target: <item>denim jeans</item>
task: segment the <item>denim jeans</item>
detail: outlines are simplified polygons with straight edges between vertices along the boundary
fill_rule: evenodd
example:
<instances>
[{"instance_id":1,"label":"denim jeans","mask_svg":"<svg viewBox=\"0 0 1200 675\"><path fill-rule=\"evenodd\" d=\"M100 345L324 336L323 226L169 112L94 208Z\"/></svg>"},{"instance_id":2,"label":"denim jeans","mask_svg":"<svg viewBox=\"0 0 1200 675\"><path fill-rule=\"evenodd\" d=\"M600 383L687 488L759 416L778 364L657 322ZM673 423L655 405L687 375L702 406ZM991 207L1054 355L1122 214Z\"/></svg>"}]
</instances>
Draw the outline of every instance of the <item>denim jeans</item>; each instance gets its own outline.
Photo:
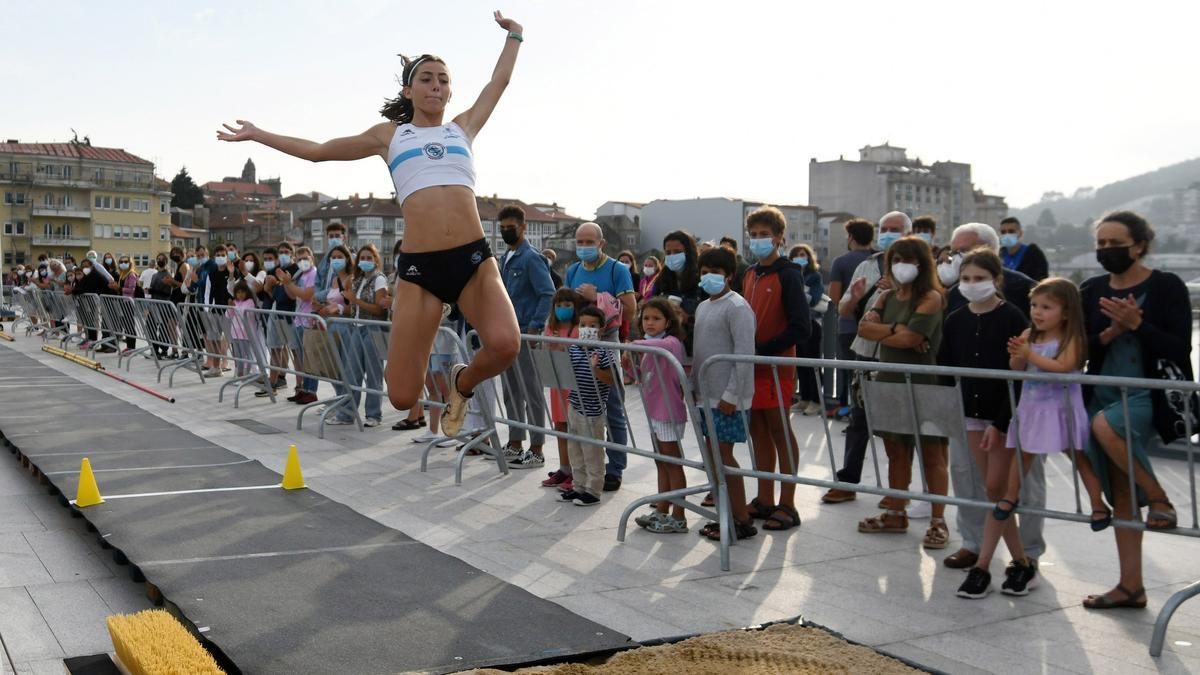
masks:
<instances>
[{"instance_id":1,"label":"denim jeans","mask_svg":"<svg viewBox=\"0 0 1200 675\"><path fill-rule=\"evenodd\" d=\"M383 357L378 342L383 332L379 326L356 326L349 335L343 337L343 346L346 380L357 385L362 385L365 379L365 388L381 392L382 384ZM353 407L357 409L360 397L365 398L365 418L381 420L381 394L368 392L364 395L360 390L351 388L348 392L351 398Z\"/></svg>"},{"instance_id":2,"label":"denim jeans","mask_svg":"<svg viewBox=\"0 0 1200 675\"><path fill-rule=\"evenodd\" d=\"M624 395L624 388L618 372L615 384L610 387L606 402L607 414L607 424L611 442L624 445L628 443L628 428L623 401ZM606 474L621 478L627 465L627 452L618 450L606 449L608 461L606 468Z\"/></svg>"},{"instance_id":3,"label":"denim jeans","mask_svg":"<svg viewBox=\"0 0 1200 675\"><path fill-rule=\"evenodd\" d=\"M318 382L316 378L308 376L304 376L300 378L299 390L315 394L317 390ZM301 326L296 326L295 330L297 342L299 346L298 350L301 354L301 360L303 360L303 337L306 329ZM304 372L302 368L296 368L300 372Z\"/></svg>"}]
</instances>

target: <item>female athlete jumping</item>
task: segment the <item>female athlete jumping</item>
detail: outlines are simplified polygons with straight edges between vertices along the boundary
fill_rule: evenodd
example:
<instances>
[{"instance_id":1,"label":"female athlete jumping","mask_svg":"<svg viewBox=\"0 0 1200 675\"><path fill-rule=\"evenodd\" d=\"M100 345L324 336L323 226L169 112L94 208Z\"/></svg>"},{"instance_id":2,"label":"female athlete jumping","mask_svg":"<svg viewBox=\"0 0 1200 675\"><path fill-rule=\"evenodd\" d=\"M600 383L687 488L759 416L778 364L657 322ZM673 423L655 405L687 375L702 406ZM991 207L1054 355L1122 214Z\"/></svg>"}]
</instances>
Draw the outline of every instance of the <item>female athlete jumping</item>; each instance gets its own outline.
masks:
<instances>
[{"instance_id":1,"label":"female athlete jumping","mask_svg":"<svg viewBox=\"0 0 1200 675\"><path fill-rule=\"evenodd\" d=\"M520 330L496 262L484 236L475 200L472 142L492 113L510 79L522 38L522 26L496 12L493 18L508 35L492 77L472 106L448 123L443 123L445 108L451 96L450 75L443 59L427 54L404 61L400 94L387 102L380 112L387 120L356 136L333 139L322 143L270 133L240 119L237 128L228 125L216 135L221 141L254 141L296 157L312 161L355 160L375 155L384 159L390 171L406 225L398 269L385 379L391 404L402 411L411 408L419 399L432 346L445 303L457 303L470 324L479 332L483 345L468 365L458 364L451 369L450 392L442 422L444 432L452 437L461 431L468 399L477 385L506 370L516 358L520 347Z\"/></svg>"}]
</instances>

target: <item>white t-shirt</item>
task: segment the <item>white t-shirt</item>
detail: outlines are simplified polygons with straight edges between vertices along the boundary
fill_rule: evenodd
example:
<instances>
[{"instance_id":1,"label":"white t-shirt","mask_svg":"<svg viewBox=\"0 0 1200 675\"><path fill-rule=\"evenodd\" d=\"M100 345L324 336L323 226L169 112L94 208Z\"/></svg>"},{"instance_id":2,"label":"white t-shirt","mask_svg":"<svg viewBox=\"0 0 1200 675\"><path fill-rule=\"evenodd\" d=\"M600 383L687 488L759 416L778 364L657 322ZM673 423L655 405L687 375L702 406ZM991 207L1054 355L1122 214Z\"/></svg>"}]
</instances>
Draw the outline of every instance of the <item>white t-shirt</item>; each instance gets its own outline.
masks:
<instances>
[{"instance_id":1,"label":"white t-shirt","mask_svg":"<svg viewBox=\"0 0 1200 675\"><path fill-rule=\"evenodd\" d=\"M158 271L157 267L149 267L140 272L139 284L143 289L144 291L148 293L154 276L156 275Z\"/></svg>"}]
</instances>

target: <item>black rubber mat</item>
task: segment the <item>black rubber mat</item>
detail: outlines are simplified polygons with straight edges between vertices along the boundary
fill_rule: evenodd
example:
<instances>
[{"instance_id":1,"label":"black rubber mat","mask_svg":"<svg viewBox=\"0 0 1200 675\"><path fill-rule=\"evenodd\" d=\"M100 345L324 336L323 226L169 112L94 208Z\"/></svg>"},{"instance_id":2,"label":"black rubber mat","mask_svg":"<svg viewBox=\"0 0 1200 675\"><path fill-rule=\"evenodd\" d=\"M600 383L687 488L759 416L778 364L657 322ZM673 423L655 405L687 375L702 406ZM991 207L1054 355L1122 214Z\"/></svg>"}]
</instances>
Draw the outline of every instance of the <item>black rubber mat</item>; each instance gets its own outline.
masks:
<instances>
[{"instance_id":1,"label":"black rubber mat","mask_svg":"<svg viewBox=\"0 0 1200 675\"><path fill-rule=\"evenodd\" d=\"M287 491L277 488L157 495L147 493L267 486L279 483L280 475L85 384L74 387L45 387L31 397L29 388L0 389L0 432L65 495L74 497L81 457L88 456L107 501L80 511L104 540L137 567L202 633L203 637L246 673L388 673L408 671L449 672L483 666L517 664L622 648L630 644L629 638L496 578L310 490ZM32 377L54 375L54 370L10 349L0 349L0 369Z\"/></svg>"}]
</instances>

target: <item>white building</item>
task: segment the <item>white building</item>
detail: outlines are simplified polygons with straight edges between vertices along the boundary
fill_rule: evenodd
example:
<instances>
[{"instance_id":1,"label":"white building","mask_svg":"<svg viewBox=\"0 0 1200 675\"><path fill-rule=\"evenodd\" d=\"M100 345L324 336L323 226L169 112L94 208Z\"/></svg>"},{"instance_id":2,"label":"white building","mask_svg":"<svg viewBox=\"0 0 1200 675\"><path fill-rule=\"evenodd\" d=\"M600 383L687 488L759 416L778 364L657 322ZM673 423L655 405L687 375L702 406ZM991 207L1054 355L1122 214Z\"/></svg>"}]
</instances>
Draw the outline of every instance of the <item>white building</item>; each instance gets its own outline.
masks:
<instances>
[{"instance_id":1,"label":"white building","mask_svg":"<svg viewBox=\"0 0 1200 675\"><path fill-rule=\"evenodd\" d=\"M641 207L641 251L661 250L664 235L676 230L686 230L700 242L711 240L715 242L727 236L740 241L739 252L744 254L748 247L748 238L745 231L745 217L764 203L728 198L697 198L689 200L655 200ZM801 205L775 205L783 212L788 224L785 240L787 247L801 242L816 245L817 207Z\"/></svg>"}]
</instances>

